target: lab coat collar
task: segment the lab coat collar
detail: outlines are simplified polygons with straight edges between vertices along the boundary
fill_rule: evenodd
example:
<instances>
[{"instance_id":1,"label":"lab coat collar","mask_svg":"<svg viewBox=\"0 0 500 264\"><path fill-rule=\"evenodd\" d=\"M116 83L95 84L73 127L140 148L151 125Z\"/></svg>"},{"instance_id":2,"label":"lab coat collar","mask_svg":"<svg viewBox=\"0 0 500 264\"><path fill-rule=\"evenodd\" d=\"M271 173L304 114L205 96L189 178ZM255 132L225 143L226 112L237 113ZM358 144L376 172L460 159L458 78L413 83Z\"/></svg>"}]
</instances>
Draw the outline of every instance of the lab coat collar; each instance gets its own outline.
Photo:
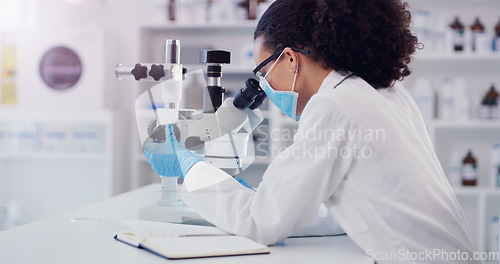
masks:
<instances>
[{"instance_id":1,"label":"lab coat collar","mask_svg":"<svg viewBox=\"0 0 500 264\"><path fill-rule=\"evenodd\" d=\"M326 90L332 89L351 73L347 71L338 71L332 70L329 74L323 81L317 93L320 93Z\"/></svg>"}]
</instances>

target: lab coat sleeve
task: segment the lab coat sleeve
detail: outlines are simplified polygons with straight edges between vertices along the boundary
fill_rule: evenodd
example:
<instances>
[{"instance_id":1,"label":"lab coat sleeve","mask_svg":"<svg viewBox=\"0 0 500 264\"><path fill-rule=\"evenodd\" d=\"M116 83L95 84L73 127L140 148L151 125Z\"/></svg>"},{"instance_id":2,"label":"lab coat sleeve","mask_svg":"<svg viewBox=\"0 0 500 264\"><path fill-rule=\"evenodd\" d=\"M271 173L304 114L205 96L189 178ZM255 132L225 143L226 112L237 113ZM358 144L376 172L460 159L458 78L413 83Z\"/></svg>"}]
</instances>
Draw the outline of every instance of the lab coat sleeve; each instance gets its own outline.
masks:
<instances>
[{"instance_id":1,"label":"lab coat sleeve","mask_svg":"<svg viewBox=\"0 0 500 264\"><path fill-rule=\"evenodd\" d=\"M320 96L313 96L303 112L301 121L293 144L281 152L268 167L256 192L244 187L230 176L218 169L203 162L198 163L192 167L186 176L181 195L184 202L203 217L221 229L234 234L248 237L264 244L272 244L290 235L311 223L316 215L321 203L330 197L339 185L347 173L353 160L352 156L342 156L342 152L352 151L354 146L351 140L328 136L335 132L347 132L351 127L351 123L348 117L342 109L331 101ZM207 176L214 184L205 184ZM275 140L271 131L269 140Z\"/></svg>"},{"instance_id":2,"label":"lab coat sleeve","mask_svg":"<svg viewBox=\"0 0 500 264\"><path fill-rule=\"evenodd\" d=\"M321 204L319 209L312 223L301 229L293 233L290 237L298 237L321 236L325 236L338 235L345 234L345 232L336 221L331 214L329 210L325 205L326 204Z\"/></svg>"}]
</instances>

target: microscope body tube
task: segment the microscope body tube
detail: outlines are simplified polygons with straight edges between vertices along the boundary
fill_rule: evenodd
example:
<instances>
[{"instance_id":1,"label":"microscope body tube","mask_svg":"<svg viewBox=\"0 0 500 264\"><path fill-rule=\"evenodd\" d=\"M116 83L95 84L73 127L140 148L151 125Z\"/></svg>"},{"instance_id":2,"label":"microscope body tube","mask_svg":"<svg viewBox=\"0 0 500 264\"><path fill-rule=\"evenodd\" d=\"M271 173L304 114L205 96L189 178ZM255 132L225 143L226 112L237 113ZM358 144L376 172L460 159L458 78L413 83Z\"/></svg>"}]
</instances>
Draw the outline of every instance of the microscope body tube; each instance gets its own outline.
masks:
<instances>
[{"instance_id":1,"label":"microscope body tube","mask_svg":"<svg viewBox=\"0 0 500 264\"><path fill-rule=\"evenodd\" d=\"M166 177L162 176L161 179L161 195L159 200L157 201L158 205L163 206L178 206L182 204L179 200L177 196L177 183L178 177Z\"/></svg>"},{"instance_id":2,"label":"microscope body tube","mask_svg":"<svg viewBox=\"0 0 500 264\"><path fill-rule=\"evenodd\" d=\"M167 38L165 49L165 62L169 64L180 64L180 40L168 39Z\"/></svg>"},{"instance_id":3,"label":"microscope body tube","mask_svg":"<svg viewBox=\"0 0 500 264\"><path fill-rule=\"evenodd\" d=\"M158 125L162 124L166 124L175 123L178 121L179 111L179 102L181 98L182 83L182 79L177 81L175 80L169 80L162 83L162 99L164 103L163 108L157 108L158 118L159 123Z\"/></svg>"},{"instance_id":4,"label":"microscope body tube","mask_svg":"<svg viewBox=\"0 0 500 264\"><path fill-rule=\"evenodd\" d=\"M174 76L175 77L163 82L162 85L162 99L164 103L163 108L159 108L157 109L159 121L158 125L163 124L175 123L178 121L179 103L181 99L182 89L182 66L177 69ZM175 65L180 65L180 40L175 40L169 39L166 41L165 52L165 63Z\"/></svg>"},{"instance_id":5,"label":"microscope body tube","mask_svg":"<svg viewBox=\"0 0 500 264\"><path fill-rule=\"evenodd\" d=\"M221 86L222 70L222 64L229 64L231 60L231 56L230 52L222 50L205 50L200 52L200 63L207 63L207 86L204 93L203 113L215 113L220 106L222 105L223 101L223 95L225 91Z\"/></svg>"},{"instance_id":6,"label":"microscope body tube","mask_svg":"<svg viewBox=\"0 0 500 264\"><path fill-rule=\"evenodd\" d=\"M215 113L220 106L222 105L223 101L223 95L225 91L221 84L222 72L222 68L221 64L217 64L209 63L207 67L207 86L204 91L204 95L203 112L206 113Z\"/></svg>"}]
</instances>

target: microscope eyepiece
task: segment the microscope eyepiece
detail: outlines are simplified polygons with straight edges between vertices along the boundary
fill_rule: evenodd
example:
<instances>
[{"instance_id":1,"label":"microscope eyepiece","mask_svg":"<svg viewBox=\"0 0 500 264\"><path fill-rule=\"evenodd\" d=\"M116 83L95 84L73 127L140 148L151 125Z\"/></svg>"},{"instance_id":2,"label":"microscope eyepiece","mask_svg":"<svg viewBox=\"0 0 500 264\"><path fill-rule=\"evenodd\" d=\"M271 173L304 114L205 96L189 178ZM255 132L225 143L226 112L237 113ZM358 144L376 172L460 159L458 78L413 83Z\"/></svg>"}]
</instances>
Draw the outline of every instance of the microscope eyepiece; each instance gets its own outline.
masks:
<instances>
[{"instance_id":1,"label":"microscope eyepiece","mask_svg":"<svg viewBox=\"0 0 500 264\"><path fill-rule=\"evenodd\" d=\"M261 93L255 99L253 104L248 107L252 110L259 108L265 101L265 100L267 97L266 93L262 90L261 89Z\"/></svg>"},{"instance_id":2,"label":"microscope eyepiece","mask_svg":"<svg viewBox=\"0 0 500 264\"><path fill-rule=\"evenodd\" d=\"M229 64L231 61L231 53L227 51L221 50L204 50L200 52L200 63L213 64Z\"/></svg>"},{"instance_id":3,"label":"microscope eyepiece","mask_svg":"<svg viewBox=\"0 0 500 264\"><path fill-rule=\"evenodd\" d=\"M249 108L253 110L261 106L265 100L266 96L265 92L260 88L259 83L256 79L250 78L245 82L245 87L243 88L237 93L233 102L234 106L240 109L244 109Z\"/></svg>"},{"instance_id":4,"label":"microscope eyepiece","mask_svg":"<svg viewBox=\"0 0 500 264\"><path fill-rule=\"evenodd\" d=\"M207 77L211 77L220 78L222 77L222 66L218 65L211 65L207 66Z\"/></svg>"}]
</instances>

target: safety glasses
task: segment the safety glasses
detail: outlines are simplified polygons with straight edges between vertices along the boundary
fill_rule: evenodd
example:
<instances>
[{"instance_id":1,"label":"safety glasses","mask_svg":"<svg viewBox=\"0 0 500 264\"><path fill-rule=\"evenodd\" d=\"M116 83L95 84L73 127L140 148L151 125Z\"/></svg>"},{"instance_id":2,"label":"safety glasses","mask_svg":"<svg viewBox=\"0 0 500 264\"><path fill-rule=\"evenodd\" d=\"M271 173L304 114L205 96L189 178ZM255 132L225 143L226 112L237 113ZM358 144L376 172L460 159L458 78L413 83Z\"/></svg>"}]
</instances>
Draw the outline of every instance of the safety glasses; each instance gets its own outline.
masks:
<instances>
[{"instance_id":1,"label":"safety glasses","mask_svg":"<svg viewBox=\"0 0 500 264\"><path fill-rule=\"evenodd\" d=\"M264 67L270 62L274 60L279 57L284 50L286 48L283 48L266 59L256 67L253 71L254 75L255 75L259 78L265 76L259 71ZM298 48L296 48L288 47L293 51L301 53L307 56L311 54L311 51L306 50Z\"/></svg>"}]
</instances>

